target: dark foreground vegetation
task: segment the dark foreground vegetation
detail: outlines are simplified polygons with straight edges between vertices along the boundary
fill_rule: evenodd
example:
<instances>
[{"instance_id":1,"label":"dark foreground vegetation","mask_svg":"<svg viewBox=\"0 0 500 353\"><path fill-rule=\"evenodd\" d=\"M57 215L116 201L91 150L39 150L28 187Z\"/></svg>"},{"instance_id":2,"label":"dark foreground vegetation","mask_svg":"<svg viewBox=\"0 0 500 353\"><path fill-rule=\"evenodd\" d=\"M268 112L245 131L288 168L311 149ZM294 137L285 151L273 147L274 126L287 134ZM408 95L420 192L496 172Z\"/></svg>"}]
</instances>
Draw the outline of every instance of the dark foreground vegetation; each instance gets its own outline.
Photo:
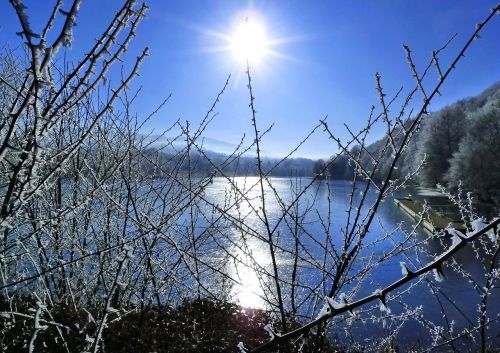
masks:
<instances>
[{"instance_id":1,"label":"dark foreground vegetation","mask_svg":"<svg viewBox=\"0 0 500 353\"><path fill-rule=\"evenodd\" d=\"M264 326L272 321L272 314L263 310L244 308L232 303L213 301L204 299L185 302L174 308L167 307L129 308L124 307L111 315L107 328L102 338L102 351L109 352L163 353L170 352L204 353L229 352L239 352L238 343L243 341L249 344L256 345L266 337ZM51 319L40 320L40 325L46 327L39 335L33 346L34 352L59 353L84 351L96 328L99 309L81 309L68 305L59 305L52 308L43 308L51 311ZM3 352L14 353L25 351L30 342L34 329L26 326L26 321L33 320L36 313L28 310L36 305L31 298L27 297L14 302L7 303L4 299L0 304L0 311L4 313L0 321L0 346ZM319 351L327 353L342 352L340 348L335 349L329 343L327 338L313 343L305 352ZM4 314L13 310L17 312L28 312L25 316Z\"/></svg>"}]
</instances>

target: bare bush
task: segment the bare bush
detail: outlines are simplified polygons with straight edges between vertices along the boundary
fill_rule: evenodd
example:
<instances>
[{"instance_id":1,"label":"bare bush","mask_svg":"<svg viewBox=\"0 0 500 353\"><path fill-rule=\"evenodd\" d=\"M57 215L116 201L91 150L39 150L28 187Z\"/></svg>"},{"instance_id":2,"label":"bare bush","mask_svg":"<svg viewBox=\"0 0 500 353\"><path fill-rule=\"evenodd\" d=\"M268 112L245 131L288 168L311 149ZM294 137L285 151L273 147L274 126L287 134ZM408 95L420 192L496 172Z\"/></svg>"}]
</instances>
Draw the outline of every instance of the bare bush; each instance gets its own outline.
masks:
<instances>
[{"instance_id":1,"label":"bare bush","mask_svg":"<svg viewBox=\"0 0 500 353\"><path fill-rule=\"evenodd\" d=\"M499 218L484 222L476 215L469 196L449 195L459 208L467 231L446 228L446 236L417 237L417 227L426 217L425 210L415 226L399 224L389 230L378 214L384 202L403 189L422 168L421 162L401 178L393 173L427 114L428 107L465 52L500 8L496 7L478 27L448 67L441 66L440 54L450 43L435 51L421 74L414 65L410 48L403 46L416 87L405 94L402 89L389 98L383 88L381 75L375 75L375 87L379 95L379 108L372 108L365 127L357 133L345 125L351 139L341 141L323 118L284 159L266 167L261 150L267 131L259 125L249 63L246 72L253 137L249 147L243 142L225 158L213 160L203 147L203 135L229 82L228 78L198 126L174 120L168 133L176 135L159 147L156 137L144 134L142 127L168 100L168 96L151 115L141 120L132 113L133 102L141 96L127 88L147 55L147 48L131 62L118 67L148 7L127 0L91 48L75 64L56 60L60 48L71 45L72 33L80 2L75 0L66 11L59 0L42 30L32 29L22 1L11 0L26 44L24 53L4 47L0 60L0 222L2 235L0 260L1 318L0 337L7 350L43 351L47 344L63 351L107 352L106 337L114 336L109 328L120 321L136 317L138 331L149 325L151 316L162 317L162 309L194 307L206 300L227 304L243 291L266 311L254 315L269 321L263 328L270 338L250 349L239 343L240 351L319 351L347 345L346 351L392 349L401 328L412 322L424 327L428 335L417 350L445 347L457 352L465 339L475 340L483 353L499 340L488 328L498 322L499 314L490 310L494 289L498 288ZM285 162L311 137L323 130L340 151L326 162L315 165L315 178L294 177L278 185L271 177L273 171ZM439 281L453 271L472 283L479 302L475 316L464 313L467 324L456 328L449 316L450 307L458 305L440 289ZM342 190L320 180L338 159L355 167L351 180ZM423 314L427 302L411 303L408 294L425 288L440 306L443 321L434 323ZM236 177L234 165L254 149L257 177ZM365 324L386 328L383 335L361 345L355 331ZM474 253L484 271L479 276L456 258L465 248ZM368 148L368 137L377 125L385 126L386 136L378 151ZM376 272L385 266L402 269L398 278L377 278ZM193 348L203 350L205 336L196 331L197 319L193 320ZM336 207L334 201L337 192L348 193L348 203ZM331 337L341 328L349 339L336 341ZM211 172L200 175L196 172L201 163ZM423 100L418 109L411 108L417 95ZM60 29L53 26L59 15L63 20ZM438 79L435 85L426 83L433 74ZM107 76L120 77L115 83Z\"/></svg>"}]
</instances>

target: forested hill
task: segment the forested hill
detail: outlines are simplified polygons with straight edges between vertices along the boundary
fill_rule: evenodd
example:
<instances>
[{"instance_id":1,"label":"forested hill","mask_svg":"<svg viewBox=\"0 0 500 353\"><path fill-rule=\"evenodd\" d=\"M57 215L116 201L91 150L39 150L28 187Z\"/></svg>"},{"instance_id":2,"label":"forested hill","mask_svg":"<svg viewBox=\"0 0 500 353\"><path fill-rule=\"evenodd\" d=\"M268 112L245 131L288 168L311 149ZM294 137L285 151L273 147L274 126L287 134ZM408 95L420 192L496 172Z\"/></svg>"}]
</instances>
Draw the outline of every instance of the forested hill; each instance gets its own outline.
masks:
<instances>
[{"instance_id":1,"label":"forested hill","mask_svg":"<svg viewBox=\"0 0 500 353\"><path fill-rule=\"evenodd\" d=\"M498 82L478 96L464 99L431 114L425 120L408 147L406 155L400 160L393 177L404 177L425 159L423 166L415 180L420 184L426 186L435 186L439 184L452 188L456 188L461 183L464 190L471 191L481 200L494 203L500 206L500 82ZM331 164L329 171L333 178L342 179L352 178L353 172L353 165L348 162L347 156L342 156ZM378 151L385 142L385 137L366 148L370 151ZM389 164L389 157L386 164L378 172L376 178L386 174ZM368 166L371 161L366 153L362 155L362 164Z\"/></svg>"},{"instance_id":2,"label":"forested hill","mask_svg":"<svg viewBox=\"0 0 500 353\"><path fill-rule=\"evenodd\" d=\"M167 168L177 165L181 173L185 173L189 172L196 176L204 176L212 174L218 175L222 173L229 176L233 175L238 176L254 176L258 175L255 156L229 156L226 154L214 152L209 150L195 151L190 152L189 164L183 153L174 153L165 149L149 148L142 152L147 158L142 159L142 169L146 174L155 175L155 165L161 165ZM263 157L261 161L263 172L271 176L278 176L283 177L296 176L305 177L312 176L313 168L315 161L307 158L290 158L283 160L275 158ZM151 159L155 159L157 163L149 163Z\"/></svg>"}]
</instances>

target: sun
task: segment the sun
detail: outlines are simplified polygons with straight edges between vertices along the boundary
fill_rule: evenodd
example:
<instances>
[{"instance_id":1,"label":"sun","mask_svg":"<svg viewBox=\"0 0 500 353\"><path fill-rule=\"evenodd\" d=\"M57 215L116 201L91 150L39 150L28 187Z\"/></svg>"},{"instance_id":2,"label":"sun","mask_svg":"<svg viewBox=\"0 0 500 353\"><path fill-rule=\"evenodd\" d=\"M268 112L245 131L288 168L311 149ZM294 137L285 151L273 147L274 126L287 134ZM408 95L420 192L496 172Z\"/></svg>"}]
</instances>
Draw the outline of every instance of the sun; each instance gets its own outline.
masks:
<instances>
[{"instance_id":1,"label":"sun","mask_svg":"<svg viewBox=\"0 0 500 353\"><path fill-rule=\"evenodd\" d=\"M231 70L236 73L235 85L236 87L246 69L248 64L250 68L255 69L260 72L266 72L266 75L272 73L276 60L296 61L295 58L289 56L283 53L284 47L291 43L302 40L302 36L283 37L281 33L283 26L275 21L265 21L269 18L264 17L263 14L257 11L247 9L239 12L230 18L223 24L223 28L218 28L202 27L192 24L193 28L199 31L204 35L202 39L206 46L200 50L209 53L217 53L219 59L224 59L218 62L226 67L231 67Z\"/></svg>"},{"instance_id":2,"label":"sun","mask_svg":"<svg viewBox=\"0 0 500 353\"><path fill-rule=\"evenodd\" d=\"M229 49L235 59L240 63L246 64L247 62L252 65L260 63L268 53L268 48L270 41L267 36L265 26L263 22L247 17L245 21L236 26L229 38Z\"/></svg>"}]
</instances>

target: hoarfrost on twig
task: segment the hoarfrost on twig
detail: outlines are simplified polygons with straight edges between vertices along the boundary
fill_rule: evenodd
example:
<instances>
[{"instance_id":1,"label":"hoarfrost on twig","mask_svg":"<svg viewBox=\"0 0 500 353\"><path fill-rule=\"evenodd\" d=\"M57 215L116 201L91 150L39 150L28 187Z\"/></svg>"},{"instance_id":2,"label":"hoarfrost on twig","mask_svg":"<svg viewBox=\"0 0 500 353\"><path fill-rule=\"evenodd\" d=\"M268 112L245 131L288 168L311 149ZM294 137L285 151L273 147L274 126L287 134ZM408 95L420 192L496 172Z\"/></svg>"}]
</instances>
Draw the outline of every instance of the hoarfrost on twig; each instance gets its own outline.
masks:
<instances>
[{"instance_id":1,"label":"hoarfrost on twig","mask_svg":"<svg viewBox=\"0 0 500 353\"><path fill-rule=\"evenodd\" d=\"M403 277L404 276L408 276L409 272L408 268L405 262L401 261L400 264Z\"/></svg>"},{"instance_id":2,"label":"hoarfrost on twig","mask_svg":"<svg viewBox=\"0 0 500 353\"><path fill-rule=\"evenodd\" d=\"M434 279L438 282L442 282L444 279L444 274L442 269L441 266L439 266L433 269L433 271Z\"/></svg>"},{"instance_id":3,"label":"hoarfrost on twig","mask_svg":"<svg viewBox=\"0 0 500 353\"><path fill-rule=\"evenodd\" d=\"M237 346L238 350L239 348L240 353L245 353L249 351L245 348L245 347L243 343L243 342L240 341Z\"/></svg>"}]
</instances>

